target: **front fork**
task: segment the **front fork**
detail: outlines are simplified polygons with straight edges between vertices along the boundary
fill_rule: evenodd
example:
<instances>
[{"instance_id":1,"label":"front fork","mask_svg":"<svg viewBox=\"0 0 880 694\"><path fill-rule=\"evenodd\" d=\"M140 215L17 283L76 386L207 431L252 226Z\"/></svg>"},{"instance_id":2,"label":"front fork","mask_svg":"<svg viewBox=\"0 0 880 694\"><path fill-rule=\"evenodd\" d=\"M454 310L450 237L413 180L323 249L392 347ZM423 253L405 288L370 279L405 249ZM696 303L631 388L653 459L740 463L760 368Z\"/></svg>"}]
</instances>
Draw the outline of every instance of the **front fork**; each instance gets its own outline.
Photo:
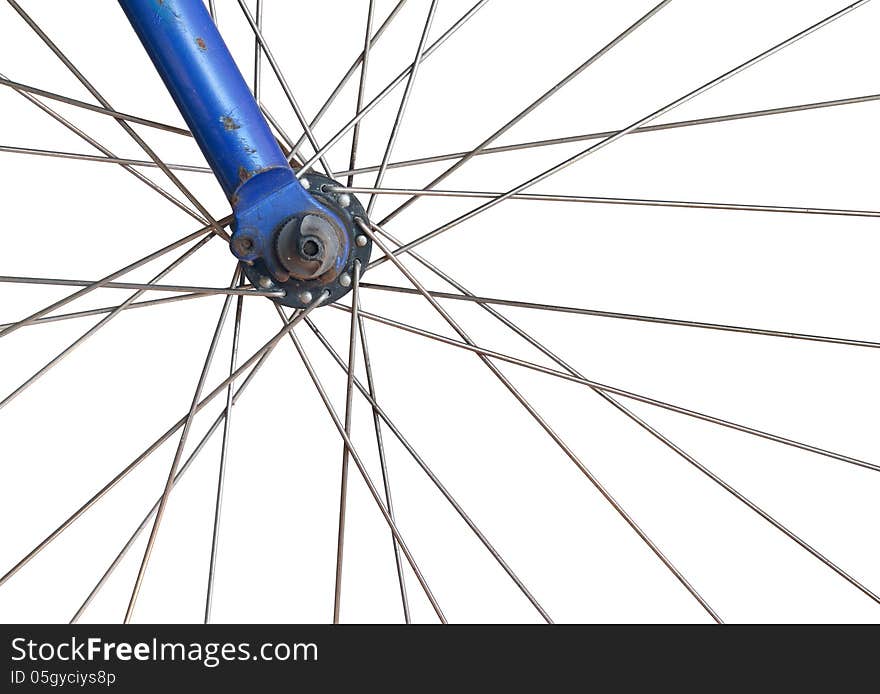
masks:
<instances>
[{"instance_id":1,"label":"front fork","mask_svg":"<svg viewBox=\"0 0 880 694\"><path fill-rule=\"evenodd\" d=\"M327 301L337 299L351 287L350 274L356 261L365 269L372 248L368 238L360 234L355 218L366 219L364 210L353 196L335 196L324 189L336 182L313 173L304 174L302 184L286 158L202 0L118 0L232 206L234 222L230 249L244 264L246 275L257 287L283 289L286 293L280 302L300 309L327 292Z\"/></svg>"}]
</instances>

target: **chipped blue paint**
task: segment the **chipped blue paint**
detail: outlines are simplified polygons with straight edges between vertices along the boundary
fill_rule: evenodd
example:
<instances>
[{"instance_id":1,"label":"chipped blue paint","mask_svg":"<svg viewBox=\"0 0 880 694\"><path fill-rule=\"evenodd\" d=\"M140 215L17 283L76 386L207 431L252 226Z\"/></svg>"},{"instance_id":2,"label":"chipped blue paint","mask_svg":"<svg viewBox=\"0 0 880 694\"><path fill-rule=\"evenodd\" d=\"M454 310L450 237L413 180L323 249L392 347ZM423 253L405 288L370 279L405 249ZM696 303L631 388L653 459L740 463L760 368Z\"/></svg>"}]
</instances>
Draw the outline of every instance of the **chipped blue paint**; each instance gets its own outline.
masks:
<instances>
[{"instance_id":1,"label":"chipped blue paint","mask_svg":"<svg viewBox=\"0 0 880 694\"><path fill-rule=\"evenodd\" d=\"M144 46L228 198L233 201L241 184L261 172L276 168L289 169L289 164L275 139L226 45L201 0L120 0L120 4Z\"/></svg>"}]
</instances>

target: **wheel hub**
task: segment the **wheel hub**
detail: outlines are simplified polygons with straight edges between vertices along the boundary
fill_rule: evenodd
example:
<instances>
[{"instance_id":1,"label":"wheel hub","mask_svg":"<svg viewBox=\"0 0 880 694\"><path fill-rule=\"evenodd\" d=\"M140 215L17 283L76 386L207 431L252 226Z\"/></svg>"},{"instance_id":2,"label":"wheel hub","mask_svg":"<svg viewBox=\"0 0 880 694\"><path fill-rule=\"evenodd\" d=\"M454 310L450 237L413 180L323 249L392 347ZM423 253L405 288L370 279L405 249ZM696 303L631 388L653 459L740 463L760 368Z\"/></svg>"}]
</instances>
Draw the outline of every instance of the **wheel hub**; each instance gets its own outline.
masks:
<instances>
[{"instance_id":1,"label":"wheel hub","mask_svg":"<svg viewBox=\"0 0 880 694\"><path fill-rule=\"evenodd\" d=\"M305 308L324 292L330 294L323 303L332 303L350 291L355 262L364 270L369 262L372 245L370 239L362 233L354 219L367 220L366 211L356 197L347 193L328 192L342 185L327 176L309 172L300 181L314 200L330 214L320 209L313 209L286 217L272 228L261 230L259 226L239 224L231 239L231 251L245 264L244 273L254 286L268 290L283 290L286 294L272 299L281 304L295 308Z\"/></svg>"}]
</instances>

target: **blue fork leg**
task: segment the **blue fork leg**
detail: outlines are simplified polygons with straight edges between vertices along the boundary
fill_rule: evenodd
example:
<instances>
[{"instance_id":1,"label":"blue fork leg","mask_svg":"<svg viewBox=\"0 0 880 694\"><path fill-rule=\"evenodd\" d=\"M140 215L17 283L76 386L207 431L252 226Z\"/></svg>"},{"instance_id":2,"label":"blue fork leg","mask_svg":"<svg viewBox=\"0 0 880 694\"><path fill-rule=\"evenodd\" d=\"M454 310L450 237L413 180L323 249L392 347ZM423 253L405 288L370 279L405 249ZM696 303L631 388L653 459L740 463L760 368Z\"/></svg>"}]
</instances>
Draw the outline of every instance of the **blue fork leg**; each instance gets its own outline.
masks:
<instances>
[{"instance_id":1,"label":"blue fork leg","mask_svg":"<svg viewBox=\"0 0 880 694\"><path fill-rule=\"evenodd\" d=\"M366 268L372 247L365 236L354 242L358 233L355 217L366 218L364 210L352 195L343 203L322 188L332 180L309 172L304 177L312 189L307 191L287 161L202 0L118 0L154 64L234 209L230 251L243 262L248 279L257 286L282 288L286 294L278 301L295 308L303 308L319 295L332 302L347 292L354 263Z\"/></svg>"},{"instance_id":2,"label":"blue fork leg","mask_svg":"<svg viewBox=\"0 0 880 694\"><path fill-rule=\"evenodd\" d=\"M290 168L236 64L210 16L202 0L120 0L120 4L148 53L227 196L231 201L242 183L267 170Z\"/></svg>"}]
</instances>

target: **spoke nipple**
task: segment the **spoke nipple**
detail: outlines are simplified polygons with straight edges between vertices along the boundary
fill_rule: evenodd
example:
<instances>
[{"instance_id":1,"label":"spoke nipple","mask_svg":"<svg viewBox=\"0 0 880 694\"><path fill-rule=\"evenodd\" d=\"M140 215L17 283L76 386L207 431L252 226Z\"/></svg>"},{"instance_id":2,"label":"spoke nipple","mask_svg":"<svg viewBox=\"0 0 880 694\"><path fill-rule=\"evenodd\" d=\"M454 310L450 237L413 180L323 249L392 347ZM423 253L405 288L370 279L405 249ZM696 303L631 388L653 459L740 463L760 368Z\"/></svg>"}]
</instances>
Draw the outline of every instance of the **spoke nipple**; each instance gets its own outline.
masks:
<instances>
[{"instance_id":1,"label":"spoke nipple","mask_svg":"<svg viewBox=\"0 0 880 694\"><path fill-rule=\"evenodd\" d=\"M339 278L339 284L344 287L348 287L352 284L352 280L351 276L347 273L343 273Z\"/></svg>"},{"instance_id":2,"label":"spoke nipple","mask_svg":"<svg viewBox=\"0 0 880 694\"><path fill-rule=\"evenodd\" d=\"M274 284L271 278L267 276L262 276L258 281L259 286L264 289L268 289L273 288Z\"/></svg>"},{"instance_id":3,"label":"spoke nipple","mask_svg":"<svg viewBox=\"0 0 880 694\"><path fill-rule=\"evenodd\" d=\"M367 245L368 239L365 235L358 235L355 240L358 247L363 247Z\"/></svg>"},{"instance_id":4,"label":"spoke nipple","mask_svg":"<svg viewBox=\"0 0 880 694\"><path fill-rule=\"evenodd\" d=\"M299 294L299 300L304 304L309 304L313 301L313 296L311 292L307 291L304 291Z\"/></svg>"},{"instance_id":5,"label":"spoke nipple","mask_svg":"<svg viewBox=\"0 0 880 694\"><path fill-rule=\"evenodd\" d=\"M351 203L351 197L346 193L342 193L337 197L337 201L339 205L343 208L348 208Z\"/></svg>"}]
</instances>

